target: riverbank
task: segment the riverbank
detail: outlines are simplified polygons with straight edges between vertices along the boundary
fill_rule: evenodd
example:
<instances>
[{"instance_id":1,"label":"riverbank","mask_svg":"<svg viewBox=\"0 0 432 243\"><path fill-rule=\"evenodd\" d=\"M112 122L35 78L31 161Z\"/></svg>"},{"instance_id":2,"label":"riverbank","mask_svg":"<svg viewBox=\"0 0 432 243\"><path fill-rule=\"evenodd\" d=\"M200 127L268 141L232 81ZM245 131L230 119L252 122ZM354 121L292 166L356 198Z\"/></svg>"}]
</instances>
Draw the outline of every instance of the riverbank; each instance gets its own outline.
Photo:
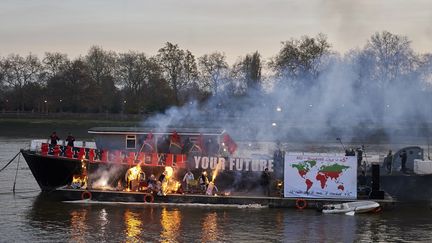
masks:
<instances>
[{"instance_id":1,"label":"riverbank","mask_svg":"<svg viewBox=\"0 0 432 243\"><path fill-rule=\"evenodd\" d=\"M7 118L1 117L0 122L0 136L9 137L20 137L35 138L48 137L55 130L59 136L64 139L70 131L78 140L92 138L92 136L88 134L88 129L92 127L101 126L137 126L140 124L140 120L130 120L104 119L95 119L75 117L57 117L36 118L32 117L12 118Z\"/></svg>"}]
</instances>

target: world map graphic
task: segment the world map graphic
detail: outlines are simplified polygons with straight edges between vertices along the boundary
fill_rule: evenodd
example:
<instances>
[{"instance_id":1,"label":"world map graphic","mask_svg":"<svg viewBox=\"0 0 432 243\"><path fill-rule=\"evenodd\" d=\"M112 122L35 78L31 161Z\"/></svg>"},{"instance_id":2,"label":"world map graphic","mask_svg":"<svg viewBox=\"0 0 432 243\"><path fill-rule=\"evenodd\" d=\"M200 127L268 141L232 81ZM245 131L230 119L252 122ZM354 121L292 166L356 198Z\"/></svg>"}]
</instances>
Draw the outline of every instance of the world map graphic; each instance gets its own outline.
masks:
<instances>
[{"instance_id":1,"label":"world map graphic","mask_svg":"<svg viewBox=\"0 0 432 243\"><path fill-rule=\"evenodd\" d=\"M304 184L306 188L306 193L308 193L311 188L315 183L319 183L320 189L324 189L328 186L328 182L331 181L335 183L338 190L343 191L345 190L344 184L339 179L343 174L350 166L338 164L338 163L321 164L318 168L316 160L307 160L300 162L291 164L291 167L296 169L300 177L304 180Z\"/></svg>"}]
</instances>

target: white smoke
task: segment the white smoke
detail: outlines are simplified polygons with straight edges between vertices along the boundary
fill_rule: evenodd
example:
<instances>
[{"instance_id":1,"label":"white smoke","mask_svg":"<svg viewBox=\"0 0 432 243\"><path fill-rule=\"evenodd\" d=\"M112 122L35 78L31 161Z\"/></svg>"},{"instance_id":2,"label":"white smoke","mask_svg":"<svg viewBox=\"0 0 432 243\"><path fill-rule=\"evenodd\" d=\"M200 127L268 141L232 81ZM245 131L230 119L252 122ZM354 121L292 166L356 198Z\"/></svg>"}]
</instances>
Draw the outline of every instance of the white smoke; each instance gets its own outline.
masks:
<instances>
[{"instance_id":1,"label":"white smoke","mask_svg":"<svg viewBox=\"0 0 432 243\"><path fill-rule=\"evenodd\" d=\"M298 90L289 85L283 85L285 80L270 79L273 89L265 93L252 90L242 98L236 97L222 96L214 97L205 103L191 102L182 107L172 107L162 114L158 114L144 121L142 125L147 126L167 128L172 127L195 127L199 128L218 127L224 128L237 141L279 141L318 142L327 141L336 142L335 137L342 137L346 141L362 143L373 142L399 142L404 140L414 142L425 142L431 128L432 112L430 91L426 90L421 82L421 77L414 72L410 75L402 74L390 83L382 84L372 80L366 80L361 76L362 72L367 72L367 65L359 61L349 53L343 57L335 55L325 58L325 64L317 80L311 81L311 85L304 90Z\"/></svg>"}]
</instances>

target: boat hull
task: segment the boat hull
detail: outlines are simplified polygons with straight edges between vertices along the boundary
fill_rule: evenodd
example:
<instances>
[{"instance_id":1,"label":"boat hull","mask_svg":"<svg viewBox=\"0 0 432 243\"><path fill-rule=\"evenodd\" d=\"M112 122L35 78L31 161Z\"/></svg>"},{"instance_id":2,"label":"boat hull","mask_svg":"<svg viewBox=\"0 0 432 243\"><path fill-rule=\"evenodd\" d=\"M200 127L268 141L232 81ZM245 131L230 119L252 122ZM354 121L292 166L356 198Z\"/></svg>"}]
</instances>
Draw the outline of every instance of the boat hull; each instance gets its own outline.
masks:
<instances>
[{"instance_id":1,"label":"boat hull","mask_svg":"<svg viewBox=\"0 0 432 243\"><path fill-rule=\"evenodd\" d=\"M380 176L380 188L397 200L403 202L414 202L423 201L432 202L432 175L424 175L406 174L398 173L400 174L384 175Z\"/></svg>"},{"instance_id":2,"label":"boat hull","mask_svg":"<svg viewBox=\"0 0 432 243\"><path fill-rule=\"evenodd\" d=\"M362 213L372 212L380 206L381 205L377 203L372 201L358 201L356 202L349 202L340 204L326 205L325 205L323 210L321 211L324 213L330 214L347 213L349 212Z\"/></svg>"},{"instance_id":3,"label":"boat hull","mask_svg":"<svg viewBox=\"0 0 432 243\"><path fill-rule=\"evenodd\" d=\"M77 160L67 159L66 158L62 159L52 156L40 156L39 154L29 151L22 150L21 152L39 186L43 192L54 190L59 187L67 185L71 183L73 178L73 174L80 174L82 169L81 166L81 161Z\"/></svg>"}]
</instances>

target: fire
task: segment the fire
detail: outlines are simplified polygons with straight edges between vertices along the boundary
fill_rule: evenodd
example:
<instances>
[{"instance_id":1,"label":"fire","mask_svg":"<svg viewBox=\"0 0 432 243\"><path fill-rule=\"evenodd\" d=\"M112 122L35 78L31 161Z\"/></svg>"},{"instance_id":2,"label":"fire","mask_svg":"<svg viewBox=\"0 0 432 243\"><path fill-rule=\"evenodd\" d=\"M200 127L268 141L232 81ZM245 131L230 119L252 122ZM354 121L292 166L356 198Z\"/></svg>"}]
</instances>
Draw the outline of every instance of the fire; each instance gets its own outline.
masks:
<instances>
[{"instance_id":1,"label":"fire","mask_svg":"<svg viewBox=\"0 0 432 243\"><path fill-rule=\"evenodd\" d=\"M129 168L125 176L125 177L127 184L126 191L134 191L137 189L140 177L141 172L142 172L140 163L139 165L138 163L136 166Z\"/></svg>"},{"instance_id":2,"label":"fire","mask_svg":"<svg viewBox=\"0 0 432 243\"><path fill-rule=\"evenodd\" d=\"M173 173L173 168L169 166L167 166L166 168L165 166L166 178L167 179L168 179L172 177Z\"/></svg>"},{"instance_id":3,"label":"fire","mask_svg":"<svg viewBox=\"0 0 432 243\"><path fill-rule=\"evenodd\" d=\"M138 165L133 167L128 170L128 175L127 177L129 181L131 181L139 179L139 176L141 172L141 168L140 165Z\"/></svg>"},{"instance_id":4,"label":"fire","mask_svg":"<svg viewBox=\"0 0 432 243\"><path fill-rule=\"evenodd\" d=\"M165 181L162 182L162 191L164 195L168 194L169 193L173 193L177 192L181 185L178 181L172 178L174 173L173 168L168 166L166 167L165 168Z\"/></svg>"},{"instance_id":5,"label":"fire","mask_svg":"<svg viewBox=\"0 0 432 243\"><path fill-rule=\"evenodd\" d=\"M222 163L218 162L212 174L212 180L211 182L215 183L214 182L222 166Z\"/></svg>"},{"instance_id":6,"label":"fire","mask_svg":"<svg viewBox=\"0 0 432 243\"><path fill-rule=\"evenodd\" d=\"M87 187L86 183L87 181L87 177L85 176L78 175L74 175L73 178L71 185L71 187L77 189L81 188L85 188Z\"/></svg>"}]
</instances>

